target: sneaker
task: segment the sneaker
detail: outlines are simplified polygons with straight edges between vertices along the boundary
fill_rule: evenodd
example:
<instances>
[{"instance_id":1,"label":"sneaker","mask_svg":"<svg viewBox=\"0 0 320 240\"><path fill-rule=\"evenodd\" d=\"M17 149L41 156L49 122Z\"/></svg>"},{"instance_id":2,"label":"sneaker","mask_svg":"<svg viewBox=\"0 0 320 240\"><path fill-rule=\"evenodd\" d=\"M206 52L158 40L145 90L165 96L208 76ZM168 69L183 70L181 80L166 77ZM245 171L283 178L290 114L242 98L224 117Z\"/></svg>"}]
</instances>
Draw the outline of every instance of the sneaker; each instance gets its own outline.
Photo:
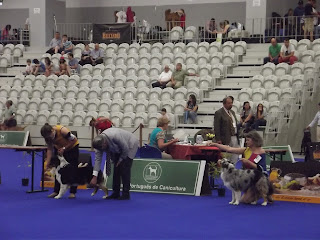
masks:
<instances>
[{"instance_id":1,"label":"sneaker","mask_svg":"<svg viewBox=\"0 0 320 240\"><path fill-rule=\"evenodd\" d=\"M55 192L51 193L49 196L48 194L48 198L53 198L57 196L59 194Z\"/></svg>"},{"instance_id":2,"label":"sneaker","mask_svg":"<svg viewBox=\"0 0 320 240\"><path fill-rule=\"evenodd\" d=\"M72 199L76 198L76 195L72 193L69 193L71 194L67 197L70 199Z\"/></svg>"},{"instance_id":3,"label":"sneaker","mask_svg":"<svg viewBox=\"0 0 320 240\"><path fill-rule=\"evenodd\" d=\"M111 195L106 197L105 199L108 200L118 199L120 196L117 194L111 194Z\"/></svg>"}]
</instances>

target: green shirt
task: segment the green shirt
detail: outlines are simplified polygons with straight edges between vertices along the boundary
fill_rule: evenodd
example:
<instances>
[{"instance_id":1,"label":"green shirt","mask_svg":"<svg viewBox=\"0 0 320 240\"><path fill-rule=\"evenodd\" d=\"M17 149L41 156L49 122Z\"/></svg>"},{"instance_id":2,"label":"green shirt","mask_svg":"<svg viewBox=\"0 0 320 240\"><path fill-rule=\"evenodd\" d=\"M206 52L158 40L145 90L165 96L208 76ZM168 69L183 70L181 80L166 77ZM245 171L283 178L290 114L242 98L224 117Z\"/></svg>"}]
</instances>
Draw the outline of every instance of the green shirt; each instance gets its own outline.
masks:
<instances>
[{"instance_id":1,"label":"green shirt","mask_svg":"<svg viewBox=\"0 0 320 240\"><path fill-rule=\"evenodd\" d=\"M269 48L269 52L272 58L276 57L280 54L281 48L282 47L278 44L275 46L271 45Z\"/></svg>"},{"instance_id":2,"label":"green shirt","mask_svg":"<svg viewBox=\"0 0 320 240\"><path fill-rule=\"evenodd\" d=\"M177 70L173 72L172 76L175 81L177 82L181 82L183 87L184 83L184 79L186 75L187 76L190 74L185 70L180 69L182 70L178 71Z\"/></svg>"}]
</instances>

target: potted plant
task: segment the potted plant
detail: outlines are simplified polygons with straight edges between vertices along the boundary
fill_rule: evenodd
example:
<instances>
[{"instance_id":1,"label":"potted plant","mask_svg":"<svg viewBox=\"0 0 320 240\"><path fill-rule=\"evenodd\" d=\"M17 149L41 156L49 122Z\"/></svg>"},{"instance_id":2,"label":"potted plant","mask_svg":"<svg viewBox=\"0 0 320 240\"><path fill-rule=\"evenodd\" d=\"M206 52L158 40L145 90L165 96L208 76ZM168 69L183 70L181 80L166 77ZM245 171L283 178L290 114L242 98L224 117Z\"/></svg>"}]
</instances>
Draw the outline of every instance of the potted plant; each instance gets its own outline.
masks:
<instances>
[{"instance_id":1,"label":"potted plant","mask_svg":"<svg viewBox=\"0 0 320 240\"><path fill-rule=\"evenodd\" d=\"M213 140L215 136L213 133L207 133L206 135L207 141L208 143L212 143Z\"/></svg>"},{"instance_id":2,"label":"potted plant","mask_svg":"<svg viewBox=\"0 0 320 240\"><path fill-rule=\"evenodd\" d=\"M225 196L226 188L225 190L224 185L222 180L220 177L221 172L221 168L218 164L214 162L210 162L209 164L208 162L209 170L209 175L213 180L213 184L212 184L214 189L217 189L218 193L218 196L222 197Z\"/></svg>"}]
</instances>

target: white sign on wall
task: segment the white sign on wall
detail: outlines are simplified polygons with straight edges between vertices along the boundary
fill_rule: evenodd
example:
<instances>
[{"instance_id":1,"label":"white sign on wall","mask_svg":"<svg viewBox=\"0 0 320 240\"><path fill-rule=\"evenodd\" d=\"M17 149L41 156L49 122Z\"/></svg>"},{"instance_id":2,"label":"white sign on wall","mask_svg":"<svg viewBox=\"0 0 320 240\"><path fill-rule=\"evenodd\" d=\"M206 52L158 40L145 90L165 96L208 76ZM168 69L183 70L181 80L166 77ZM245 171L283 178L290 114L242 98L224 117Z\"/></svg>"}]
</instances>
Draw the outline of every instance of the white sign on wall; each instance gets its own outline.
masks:
<instances>
[{"instance_id":1,"label":"white sign on wall","mask_svg":"<svg viewBox=\"0 0 320 240\"><path fill-rule=\"evenodd\" d=\"M34 8L34 14L40 14L40 8Z\"/></svg>"},{"instance_id":2,"label":"white sign on wall","mask_svg":"<svg viewBox=\"0 0 320 240\"><path fill-rule=\"evenodd\" d=\"M254 7L260 7L261 5L261 0L253 0L253 4L252 2L253 6Z\"/></svg>"}]
</instances>

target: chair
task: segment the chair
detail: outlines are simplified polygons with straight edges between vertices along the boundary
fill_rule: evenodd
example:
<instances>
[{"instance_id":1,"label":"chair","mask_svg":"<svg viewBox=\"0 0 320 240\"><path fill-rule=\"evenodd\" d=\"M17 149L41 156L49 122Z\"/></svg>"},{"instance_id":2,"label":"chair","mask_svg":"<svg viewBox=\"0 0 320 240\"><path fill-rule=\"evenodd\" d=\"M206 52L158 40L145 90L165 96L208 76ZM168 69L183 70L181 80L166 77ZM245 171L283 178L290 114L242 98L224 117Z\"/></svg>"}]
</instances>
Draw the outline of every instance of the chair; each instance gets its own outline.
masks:
<instances>
[{"instance_id":1,"label":"chair","mask_svg":"<svg viewBox=\"0 0 320 240\"><path fill-rule=\"evenodd\" d=\"M304 64L299 62L294 63L291 67L291 75L293 76L301 74L304 72Z\"/></svg>"},{"instance_id":2,"label":"chair","mask_svg":"<svg viewBox=\"0 0 320 240\"><path fill-rule=\"evenodd\" d=\"M147 113L143 112L142 112L138 114L136 114L134 122L134 126L139 126L141 124L147 124L148 120L148 116Z\"/></svg>"},{"instance_id":3,"label":"chair","mask_svg":"<svg viewBox=\"0 0 320 240\"><path fill-rule=\"evenodd\" d=\"M300 58L300 63L301 61L304 65L305 64L313 62L314 58L314 53L315 55L314 51L310 50L305 50L307 51L302 52L302 54Z\"/></svg>"},{"instance_id":4,"label":"chair","mask_svg":"<svg viewBox=\"0 0 320 240\"><path fill-rule=\"evenodd\" d=\"M55 90L56 89L52 86L48 86L43 90L42 97L45 98L52 98L53 94L53 93ZM33 93L33 97L37 97L34 95ZM35 91L34 89L33 92Z\"/></svg>"},{"instance_id":5,"label":"chair","mask_svg":"<svg viewBox=\"0 0 320 240\"><path fill-rule=\"evenodd\" d=\"M41 98L43 94L44 90L44 87L40 86L34 86L33 89L32 94L32 98Z\"/></svg>"},{"instance_id":6,"label":"chair","mask_svg":"<svg viewBox=\"0 0 320 240\"><path fill-rule=\"evenodd\" d=\"M115 78L117 76L125 75L127 71L127 66L125 65L120 65L116 66L114 73Z\"/></svg>"},{"instance_id":7,"label":"chair","mask_svg":"<svg viewBox=\"0 0 320 240\"><path fill-rule=\"evenodd\" d=\"M139 100L148 99L149 97L150 92L150 88L146 87L142 87L140 88L141 87L137 88L138 92L137 90L137 99Z\"/></svg>"},{"instance_id":8,"label":"chair","mask_svg":"<svg viewBox=\"0 0 320 240\"><path fill-rule=\"evenodd\" d=\"M97 76L93 76L91 82L89 84L91 88L94 87L99 87L102 80L103 79L101 75L95 75Z\"/></svg>"},{"instance_id":9,"label":"chair","mask_svg":"<svg viewBox=\"0 0 320 240\"><path fill-rule=\"evenodd\" d=\"M144 53L146 54L142 54L138 57L140 57L139 61L139 65L140 65L150 64L151 55L148 53Z\"/></svg>"},{"instance_id":10,"label":"chair","mask_svg":"<svg viewBox=\"0 0 320 240\"><path fill-rule=\"evenodd\" d=\"M273 87L275 88L272 88L268 90L267 101L271 102L278 101L280 100L281 90L281 89L277 87Z\"/></svg>"},{"instance_id":11,"label":"chair","mask_svg":"<svg viewBox=\"0 0 320 240\"><path fill-rule=\"evenodd\" d=\"M83 66L82 67L80 71L80 75L83 76L87 75L91 75L93 68L94 67L90 64L86 64Z\"/></svg>"},{"instance_id":12,"label":"chair","mask_svg":"<svg viewBox=\"0 0 320 240\"><path fill-rule=\"evenodd\" d=\"M71 86L70 88L69 86L66 92L65 96L67 99L70 98L76 98L79 90L78 87L74 86Z\"/></svg>"},{"instance_id":13,"label":"chair","mask_svg":"<svg viewBox=\"0 0 320 240\"><path fill-rule=\"evenodd\" d=\"M181 39L183 35L183 30L180 26L176 26L172 28L169 34L169 39L172 41L177 41Z\"/></svg>"},{"instance_id":14,"label":"chair","mask_svg":"<svg viewBox=\"0 0 320 240\"><path fill-rule=\"evenodd\" d=\"M102 89L101 94L101 99L111 99L114 91L115 90L111 87L106 87Z\"/></svg>"},{"instance_id":15,"label":"chair","mask_svg":"<svg viewBox=\"0 0 320 240\"><path fill-rule=\"evenodd\" d=\"M30 102L29 98L21 98L20 96L20 98L17 105L17 109L26 110L28 109L29 103Z\"/></svg>"},{"instance_id":16,"label":"chair","mask_svg":"<svg viewBox=\"0 0 320 240\"><path fill-rule=\"evenodd\" d=\"M207 42L202 42L198 44L197 54L204 53L208 52L209 47L209 43Z\"/></svg>"},{"instance_id":17,"label":"chair","mask_svg":"<svg viewBox=\"0 0 320 240\"><path fill-rule=\"evenodd\" d=\"M250 82L250 87L253 89L262 87L264 81L264 77L261 75L257 75L253 77Z\"/></svg>"},{"instance_id":18,"label":"chair","mask_svg":"<svg viewBox=\"0 0 320 240\"><path fill-rule=\"evenodd\" d=\"M209 49L208 53L211 55L213 54L221 51L221 43L219 42L213 42L209 45Z\"/></svg>"},{"instance_id":19,"label":"chair","mask_svg":"<svg viewBox=\"0 0 320 240\"><path fill-rule=\"evenodd\" d=\"M56 83L58 79L58 76L54 75L49 75L51 76L47 77L46 84L46 86L56 86Z\"/></svg>"},{"instance_id":20,"label":"chair","mask_svg":"<svg viewBox=\"0 0 320 240\"><path fill-rule=\"evenodd\" d=\"M95 76L101 76L105 67L103 64L99 64L95 66L94 67L92 71L92 75Z\"/></svg>"},{"instance_id":21,"label":"chair","mask_svg":"<svg viewBox=\"0 0 320 240\"><path fill-rule=\"evenodd\" d=\"M267 76L264 81L263 83L263 87L266 89L270 89L273 88L278 85L278 77L277 77L274 75L269 75L271 76Z\"/></svg>"},{"instance_id":22,"label":"chair","mask_svg":"<svg viewBox=\"0 0 320 240\"><path fill-rule=\"evenodd\" d=\"M151 65L149 73L150 77L160 76L159 75L161 74L162 70L162 68L160 64L155 64L157 65Z\"/></svg>"},{"instance_id":23,"label":"chair","mask_svg":"<svg viewBox=\"0 0 320 240\"><path fill-rule=\"evenodd\" d=\"M59 120L60 124L65 126L69 126L72 122L73 118L73 112L71 111L63 111Z\"/></svg>"},{"instance_id":24,"label":"chair","mask_svg":"<svg viewBox=\"0 0 320 240\"><path fill-rule=\"evenodd\" d=\"M13 80L12 85L13 86L20 86L24 85L24 81L25 83L24 79L25 79L24 75L16 75Z\"/></svg>"},{"instance_id":25,"label":"chair","mask_svg":"<svg viewBox=\"0 0 320 240\"><path fill-rule=\"evenodd\" d=\"M301 52L308 51L306 50L310 49L310 47L311 43L309 39L303 39L299 41L296 50L297 48L297 51Z\"/></svg>"},{"instance_id":26,"label":"chair","mask_svg":"<svg viewBox=\"0 0 320 240\"><path fill-rule=\"evenodd\" d=\"M252 95L252 89L248 88L242 88L239 93L238 95L238 99L240 102L244 102L250 100Z\"/></svg>"},{"instance_id":27,"label":"chair","mask_svg":"<svg viewBox=\"0 0 320 240\"><path fill-rule=\"evenodd\" d=\"M228 53L224 53L223 56L222 61L223 65L228 66L235 66L237 63L237 59L234 53L232 52L226 52Z\"/></svg>"},{"instance_id":28,"label":"chair","mask_svg":"<svg viewBox=\"0 0 320 240\"><path fill-rule=\"evenodd\" d=\"M118 75L120 76L116 76L114 80L114 85L115 89L117 87L124 87L126 81L126 77L123 75Z\"/></svg>"},{"instance_id":29,"label":"chair","mask_svg":"<svg viewBox=\"0 0 320 240\"><path fill-rule=\"evenodd\" d=\"M66 86L69 79L70 78L66 75L62 75L60 76L59 76L56 82L56 85L59 86L64 86L64 87Z\"/></svg>"},{"instance_id":30,"label":"chair","mask_svg":"<svg viewBox=\"0 0 320 240\"><path fill-rule=\"evenodd\" d=\"M87 103L88 101L85 99L78 99L74 105L74 111L84 111L86 109Z\"/></svg>"},{"instance_id":31,"label":"chair","mask_svg":"<svg viewBox=\"0 0 320 240\"><path fill-rule=\"evenodd\" d=\"M266 63L263 67L262 72L261 70L261 75L263 75L265 77L271 75L273 75L275 71L275 64L273 63Z\"/></svg>"},{"instance_id":32,"label":"chair","mask_svg":"<svg viewBox=\"0 0 320 240\"><path fill-rule=\"evenodd\" d=\"M135 112L136 107L137 103L137 101L132 99L128 100L125 100L124 103L123 111L126 113L131 112Z\"/></svg>"},{"instance_id":33,"label":"chair","mask_svg":"<svg viewBox=\"0 0 320 240\"><path fill-rule=\"evenodd\" d=\"M13 44L6 44L3 48L3 54L12 55L13 54L14 46Z\"/></svg>"},{"instance_id":34,"label":"chair","mask_svg":"<svg viewBox=\"0 0 320 240\"><path fill-rule=\"evenodd\" d=\"M210 75L204 76L200 75L198 87L199 87L199 89L207 91L210 89L214 89L215 87L215 79L213 79ZM192 87L197 87L195 86L194 86Z\"/></svg>"},{"instance_id":35,"label":"chair","mask_svg":"<svg viewBox=\"0 0 320 240\"><path fill-rule=\"evenodd\" d=\"M116 58L115 63L116 67L118 65L122 65L126 64L127 58L127 54L123 53L120 53Z\"/></svg>"},{"instance_id":36,"label":"chair","mask_svg":"<svg viewBox=\"0 0 320 240\"><path fill-rule=\"evenodd\" d=\"M130 47L128 43L121 43L118 48L118 54L122 54L125 53L126 54L129 49L129 47Z\"/></svg>"},{"instance_id":37,"label":"chair","mask_svg":"<svg viewBox=\"0 0 320 240\"><path fill-rule=\"evenodd\" d=\"M84 119L85 121L86 114L85 112L80 110L81 111L76 111L73 116L73 126L83 126L84 124Z\"/></svg>"},{"instance_id":38,"label":"chair","mask_svg":"<svg viewBox=\"0 0 320 240\"><path fill-rule=\"evenodd\" d=\"M161 101L159 100L153 100L149 101L149 104L147 110L148 113L156 113L160 112L161 108Z\"/></svg>"},{"instance_id":39,"label":"chair","mask_svg":"<svg viewBox=\"0 0 320 240\"><path fill-rule=\"evenodd\" d=\"M91 80L92 82L92 77L89 75L84 75L86 76L82 76L80 81L79 85L80 89L82 87L89 87Z\"/></svg>"},{"instance_id":40,"label":"chair","mask_svg":"<svg viewBox=\"0 0 320 240\"><path fill-rule=\"evenodd\" d=\"M166 101L162 101L162 108L165 108L168 114L169 113L174 113L174 107L175 101L171 100L164 100Z\"/></svg>"},{"instance_id":41,"label":"chair","mask_svg":"<svg viewBox=\"0 0 320 240\"><path fill-rule=\"evenodd\" d=\"M127 50L128 54L138 54L140 46L138 43L132 43L129 47L128 52Z\"/></svg>"},{"instance_id":42,"label":"chair","mask_svg":"<svg viewBox=\"0 0 320 240\"><path fill-rule=\"evenodd\" d=\"M61 117L61 111L57 110L53 110L53 112L52 110L48 118L48 123L51 125L57 125Z\"/></svg>"},{"instance_id":43,"label":"chair","mask_svg":"<svg viewBox=\"0 0 320 240\"><path fill-rule=\"evenodd\" d=\"M288 98L292 98L292 88L285 88L284 90L283 88L280 96L280 100L281 98L282 100Z\"/></svg>"},{"instance_id":44,"label":"chair","mask_svg":"<svg viewBox=\"0 0 320 240\"><path fill-rule=\"evenodd\" d=\"M126 88L124 95L124 100L128 100L132 99L132 100L136 97L137 91L138 90L134 87L128 87L130 88Z\"/></svg>"},{"instance_id":45,"label":"chair","mask_svg":"<svg viewBox=\"0 0 320 240\"><path fill-rule=\"evenodd\" d=\"M121 122L122 127L133 127L134 123L134 121L136 114L132 112L125 112L122 119L122 124Z\"/></svg>"},{"instance_id":46,"label":"chair","mask_svg":"<svg viewBox=\"0 0 320 240\"><path fill-rule=\"evenodd\" d=\"M148 76L149 74L150 69L150 65L146 64L142 65L141 64L138 71L138 75L139 77L142 76Z\"/></svg>"},{"instance_id":47,"label":"chair","mask_svg":"<svg viewBox=\"0 0 320 240\"><path fill-rule=\"evenodd\" d=\"M100 98L101 90L101 88L97 86L96 87L92 87L89 91L87 97L89 99L96 99Z\"/></svg>"},{"instance_id":48,"label":"chair","mask_svg":"<svg viewBox=\"0 0 320 240\"><path fill-rule=\"evenodd\" d=\"M111 64L107 65L106 66L104 69L102 74L104 77L109 76L113 76L113 74L115 70L115 65Z\"/></svg>"},{"instance_id":49,"label":"chair","mask_svg":"<svg viewBox=\"0 0 320 240\"><path fill-rule=\"evenodd\" d=\"M198 43L194 42L189 42L186 47L186 50L185 51L187 55L195 53L197 53Z\"/></svg>"},{"instance_id":50,"label":"chair","mask_svg":"<svg viewBox=\"0 0 320 240\"><path fill-rule=\"evenodd\" d=\"M184 53L179 53L174 56L174 61L173 61L175 65L179 63L184 64L186 60L186 54Z\"/></svg>"},{"instance_id":51,"label":"chair","mask_svg":"<svg viewBox=\"0 0 320 240\"><path fill-rule=\"evenodd\" d=\"M304 75L300 74L301 75L293 75L292 84L292 85L297 84L301 84L302 86L304 79Z\"/></svg>"},{"instance_id":52,"label":"chair","mask_svg":"<svg viewBox=\"0 0 320 240\"><path fill-rule=\"evenodd\" d=\"M98 115L98 117L103 117L110 118L110 113L108 112L99 112Z\"/></svg>"},{"instance_id":53,"label":"chair","mask_svg":"<svg viewBox=\"0 0 320 240\"><path fill-rule=\"evenodd\" d=\"M76 100L73 98L67 98L65 101L64 105L63 106L63 111L73 111L74 109L75 103L76 105Z\"/></svg>"},{"instance_id":54,"label":"chair","mask_svg":"<svg viewBox=\"0 0 320 240\"><path fill-rule=\"evenodd\" d=\"M51 105L51 109L54 110L59 110L63 109L64 103L65 103L65 99L61 98L54 98L52 103Z\"/></svg>"},{"instance_id":55,"label":"chair","mask_svg":"<svg viewBox=\"0 0 320 240\"><path fill-rule=\"evenodd\" d=\"M112 76L105 76L101 81L101 88L110 87L114 85L114 77Z\"/></svg>"},{"instance_id":56,"label":"chair","mask_svg":"<svg viewBox=\"0 0 320 240\"><path fill-rule=\"evenodd\" d=\"M138 63L139 59L139 56L136 54L129 54L127 57L127 58L126 62L128 66L130 66Z\"/></svg>"},{"instance_id":57,"label":"chair","mask_svg":"<svg viewBox=\"0 0 320 240\"><path fill-rule=\"evenodd\" d=\"M166 65L172 64L173 62L174 57L172 53L164 53L162 56L162 64L163 66Z\"/></svg>"},{"instance_id":58,"label":"chair","mask_svg":"<svg viewBox=\"0 0 320 240\"><path fill-rule=\"evenodd\" d=\"M37 125L44 125L48 120L50 113L48 110L42 110L40 111L39 112L39 113L37 117Z\"/></svg>"},{"instance_id":59,"label":"chair","mask_svg":"<svg viewBox=\"0 0 320 240\"><path fill-rule=\"evenodd\" d=\"M84 125L87 126L88 126L90 122L92 119L92 118L96 118L94 119L98 118L98 113L95 111L91 111L87 112L87 113L84 119Z\"/></svg>"},{"instance_id":60,"label":"chair","mask_svg":"<svg viewBox=\"0 0 320 240\"><path fill-rule=\"evenodd\" d=\"M115 60L117 56L116 54L111 54L104 57L104 65L115 65Z\"/></svg>"},{"instance_id":61,"label":"chair","mask_svg":"<svg viewBox=\"0 0 320 240\"><path fill-rule=\"evenodd\" d=\"M162 90L161 96L161 100L164 101L169 99L173 99L174 93L174 89L172 88L166 88Z\"/></svg>"},{"instance_id":62,"label":"chair","mask_svg":"<svg viewBox=\"0 0 320 240\"><path fill-rule=\"evenodd\" d=\"M275 102L271 102L270 101L269 106L268 112L279 112L280 110L280 101L273 101Z\"/></svg>"},{"instance_id":63,"label":"chair","mask_svg":"<svg viewBox=\"0 0 320 240\"><path fill-rule=\"evenodd\" d=\"M312 73L310 74L314 73L314 72L316 68L316 64L315 62L312 62L305 64L304 72L305 74L308 73Z\"/></svg>"},{"instance_id":64,"label":"chair","mask_svg":"<svg viewBox=\"0 0 320 240\"><path fill-rule=\"evenodd\" d=\"M190 74L191 73L195 74L198 73L198 65L194 64L190 65L187 66L187 70Z\"/></svg>"},{"instance_id":65,"label":"chair","mask_svg":"<svg viewBox=\"0 0 320 240\"><path fill-rule=\"evenodd\" d=\"M149 106L149 101L145 99L142 99L137 101L135 109L136 113L145 113L147 110L148 104Z\"/></svg>"},{"instance_id":66,"label":"chair","mask_svg":"<svg viewBox=\"0 0 320 240\"><path fill-rule=\"evenodd\" d=\"M200 86L199 85L199 78L197 77L191 76L193 77L187 77L186 80L186 85L188 89L191 88Z\"/></svg>"},{"instance_id":67,"label":"chair","mask_svg":"<svg viewBox=\"0 0 320 240\"><path fill-rule=\"evenodd\" d=\"M149 52L150 50L150 53L153 54L158 53L162 53L163 44L159 42L157 42L153 44L152 47L151 47L149 43L149 45L149 51L146 51ZM147 43L145 43L141 45L141 47L146 44ZM140 51L139 53L141 54ZM151 50L150 49L151 48Z\"/></svg>"},{"instance_id":68,"label":"chair","mask_svg":"<svg viewBox=\"0 0 320 240\"><path fill-rule=\"evenodd\" d=\"M285 75L281 77L280 78L278 84L280 89L290 88L292 85L293 77L290 75Z\"/></svg>"},{"instance_id":69,"label":"chair","mask_svg":"<svg viewBox=\"0 0 320 240\"><path fill-rule=\"evenodd\" d=\"M78 90L77 98L80 99L86 99L90 90L89 87L80 87L79 92Z\"/></svg>"},{"instance_id":70,"label":"chair","mask_svg":"<svg viewBox=\"0 0 320 240\"><path fill-rule=\"evenodd\" d=\"M186 62L185 60L186 65L197 64L198 54L194 53L190 53L192 54L187 54L186 57Z\"/></svg>"},{"instance_id":71,"label":"chair","mask_svg":"<svg viewBox=\"0 0 320 240\"><path fill-rule=\"evenodd\" d=\"M151 46L149 43L145 43L141 44L141 45L139 49L139 55L145 54L150 52ZM152 45L152 49L156 46ZM162 44L161 45L162 47Z\"/></svg>"},{"instance_id":72,"label":"chair","mask_svg":"<svg viewBox=\"0 0 320 240\"><path fill-rule=\"evenodd\" d=\"M261 101L265 99L266 92L264 88L255 88L257 89L253 89L251 97L252 101L256 102Z\"/></svg>"},{"instance_id":73,"label":"chair","mask_svg":"<svg viewBox=\"0 0 320 240\"><path fill-rule=\"evenodd\" d=\"M151 55L150 62L149 60L150 65L161 64L162 60L162 54L160 53L155 53Z\"/></svg>"},{"instance_id":74,"label":"chair","mask_svg":"<svg viewBox=\"0 0 320 240\"><path fill-rule=\"evenodd\" d=\"M188 96L188 99L191 94L195 95L198 101L200 102L202 99L201 90L200 92L199 88L193 87L195 88L189 88L187 91L187 98ZM177 94L177 93L178 92L174 93Z\"/></svg>"},{"instance_id":75,"label":"chair","mask_svg":"<svg viewBox=\"0 0 320 240\"><path fill-rule=\"evenodd\" d=\"M112 97L114 100L117 99L123 99L125 91L126 90L122 87L117 87L116 89L115 87Z\"/></svg>"},{"instance_id":76,"label":"chair","mask_svg":"<svg viewBox=\"0 0 320 240\"><path fill-rule=\"evenodd\" d=\"M42 98L42 99L39 105L39 109L40 111L45 110L51 109L52 101L52 99L50 98Z\"/></svg>"},{"instance_id":77,"label":"chair","mask_svg":"<svg viewBox=\"0 0 320 240\"><path fill-rule=\"evenodd\" d=\"M247 47L247 43L244 41L240 41L236 42L236 43L234 47L234 53L237 55L242 56L246 54Z\"/></svg>"},{"instance_id":78,"label":"chair","mask_svg":"<svg viewBox=\"0 0 320 240\"><path fill-rule=\"evenodd\" d=\"M107 53L104 55L108 55L106 56L117 53L119 46L117 44L113 43L112 43L108 45L105 52Z\"/></svg>"},{"instance_id":79,"label":"chair","mask_svg":"<svg viewBox=\"0 0 320 240\"><path fill-rule=\"evenodd\" d=\"M110 111L112 103L113 102L109 99L103 99L100 101L100 105L99 103L98 108L99 112L105 112Z\"/></svg>"},{"instance_id":80,"label":"chair","mask_svg":"<svg viewBox=\"0 0 320 240\"><path fill-rule=\"evenodd\" d=\"M162 53L163 55L167 53L171 53L173 52L174 44L171 42L167 42L169 43L165 43L162 48Z\"/></svg>"},{"instance_id":81,"label":"chair","mask_svg":"<svg viewBox=\"0 0 320 240\"><path fill-rule=\"evenodd\" d=\"M73 75L71 76L70 76L67 82L67 87L76 86L78 86L80 82L80 77L77 75Z\"/></svg>"},{"instance_id":82,"label":"chair","mask_svg":"<svg viewBox=\"0 0 320 240\"><path fill-rule=\"evenodd\" d=\"M209 63L210 55L207 53L202 53L198 54L197 64L200 65L205 65Z\"/></svg>"},{"instance_id":83,"label":"chair","mask_svg":"<svg viewBox=\"0 0 320 240\"><path fill-rule=\"evenodd\" d=\"M212 78L216 78L219 79L224 78L226 73L226 69L225 69L224 65L220 64L215 64L211 66L211 74Z\"/></svg>"},{"instance_id":84,"label":"chair","mask_svg":"<svg viewBox=\"0 0 320 240\"><path fill-rule=\"evenodd\" d=\"M121 126L121 124L123 117L123 113L119 112L112 112L111 114L111 118L110 120L117 126Z\"/></svg>"},{"instance_id":85,"label":"chair","mask_svg":"<svg viewBox=\"0 0 320 240\"><path fill-rule=\"evenodd\" d=\"M128 75L125 82L125 86L126 88L135 87L137 84L137 80L138 80L137 76L133 75Z\"/></svg>"},{"instance_id":86,"label":"chair","mask_svg":"<svg viewBox=\"0 0 320 240\"><path fill-rule=\"evenodd\" d=\"M20 98L29 98L31 95L33 88L30 86L24 86L20 91Z\"/></svg>"},{"instance_id":87,"label":"chair","mask_svg":"<svg viewBox=\"0 0 320 240\"><path fill-rule=\"evenodd\" d=\"M153 112L155 113L149 113L148 116L148 127L151 128L156 128L157 126L158 119L162 116L160 113Z\"/></svg>"},{"instance_id":88,"label":"chair","mask_svg":"<svg viewBox=\"0 0 320 240\"><path fill-rule=\"evenodd\" d=\"M139 88L148 87L150 86L150 80L148 76L138 76L137 82L137 86L138 90Z\"/></svg>"},{"instance_id":89,"label":"chair","mask_svg":"<svg viewBox=\"0 0 320 240\"><path fill-rule=\"evenodd\" d=\"M66 88L63 86L59 86L54 90L53 94L53 98L62 98L64 97L66 92Z\"/></svg>"},{"instance_id":90,"label":"chair","mask_svg":"<svg viewBox=\"0 0 320 240\"><path fill-rule=\"evenodd\" d=\"M290 38L289 43L293 45L296 50L298 45L298 44L297 40L293 39L291 39Z\"/></svg>"},{"instance_id":91,"label":"chair","mask_svg":"<svg viewBox=\"0 0 320 240\"><path fill-rule=\"evenodd\" d=\"M182 53L184 53L186 48L186 47L185 43L181 42L179 42L175 44L173 50L173 54L176 55Z\"/></svg>"},{"instance_id":92,"label":"chair","mask_svg":"<svg viewBox=\"0 0 320 240\"><path fill-rule=\"evenodd\" d=\"M80 43L78 44L76 44L73 48L73 54L76 55L80 55L81 57L82 52L85 48L84 44Z\"/></svg>"},{"instance_id":93,"label":"chair","mask_svg":"<svg viewBox=\"0 0 320 240\"><path fill-rule=\"evenodd\" d=\"M184 110L186 106L186 101L184 100L179 100L175 102L174 109L174 113L177 114L183 114L184 112Z\"/></svg>"},{"instance_id":94,"label":"chair","mask_svg":"<svg viewBox=\"0 0 320 240\"><path fill-rule=\"evenodd\" d=\"M33 98L29 101L28 108L26 109L33 110L37 110L37 111L39 110L39 106L41 101L40 98Z\"/></svg>"},{"instance_id":95,"label":"chair","mask_svg":"<svg viewBox=\"0 0 320 240\"><path fill-rule=\"evenodd\" d=\"M3 85L2 87L1 85L0 92L0 97L5 97L6 99L9 95L10 90L11 92L11 87L7 85Z\"/></svg>"},{"instance_id":96,"label":"chair","mask_svg":"<svg viewBox=\"0 0 320 240\"><path fill-rule=\"evenodd\" d=\"M213 65L217 64L222 63L223 55L221 52L217 52L212 54L211 53L211 57L210 64Z\"/></svg>"},{"instance_id":97,"label":"chair","mask_svg":"<svg viewBox=\"0 0 320 240\"><path fill-rule=\"evenodd\" d=\"M174 100L176 101L180 100L184 100L186 99L188 90L184 87L179 87L181 88L176 89L174 95Z\"/></svg>"},{"instance_id":98,"label":"chair","mask_svg":"<svg viewBox=\"0 0 320 240\"><path fill-rule=\"evenodd\" d=\"M221 51L222 49L222 53L229 53L233 52L234 46L235 45L234 42L230 41L225 42L222 46Z\"/></svg>"},{"instance_id":99,"label":"chair","mask_svg":"<svg viewBox=\"0 0 320 240\"><path fill-rule=\"evenodd\" d=\"M136 76L138 71L139 67L137 64L133 64L133 65L128 66L126 75L129 76Z\"/></svg>"},{"instance_id":100,"label":"chair","mask_svg":"<svg viewBox=\"0 0 320 240\"><path fill-rule=\"evenodd\" d=\"M280 77L286 75L289 71L289 65L286 63L281 63L277 65L274 73L277 77Z\"/></svg>"},{"instance_id":101,"label":"chair","mask_svg":"<svg viewBox=\"0 0 320 240\"><path fill-rule=\"evenodd\" d=\"M28 110L25 115L24 118L23 123L24 121L24 124L30 125L35 123L38 115L38 111L34 110Z\"/></svg>"}]
</instances>

